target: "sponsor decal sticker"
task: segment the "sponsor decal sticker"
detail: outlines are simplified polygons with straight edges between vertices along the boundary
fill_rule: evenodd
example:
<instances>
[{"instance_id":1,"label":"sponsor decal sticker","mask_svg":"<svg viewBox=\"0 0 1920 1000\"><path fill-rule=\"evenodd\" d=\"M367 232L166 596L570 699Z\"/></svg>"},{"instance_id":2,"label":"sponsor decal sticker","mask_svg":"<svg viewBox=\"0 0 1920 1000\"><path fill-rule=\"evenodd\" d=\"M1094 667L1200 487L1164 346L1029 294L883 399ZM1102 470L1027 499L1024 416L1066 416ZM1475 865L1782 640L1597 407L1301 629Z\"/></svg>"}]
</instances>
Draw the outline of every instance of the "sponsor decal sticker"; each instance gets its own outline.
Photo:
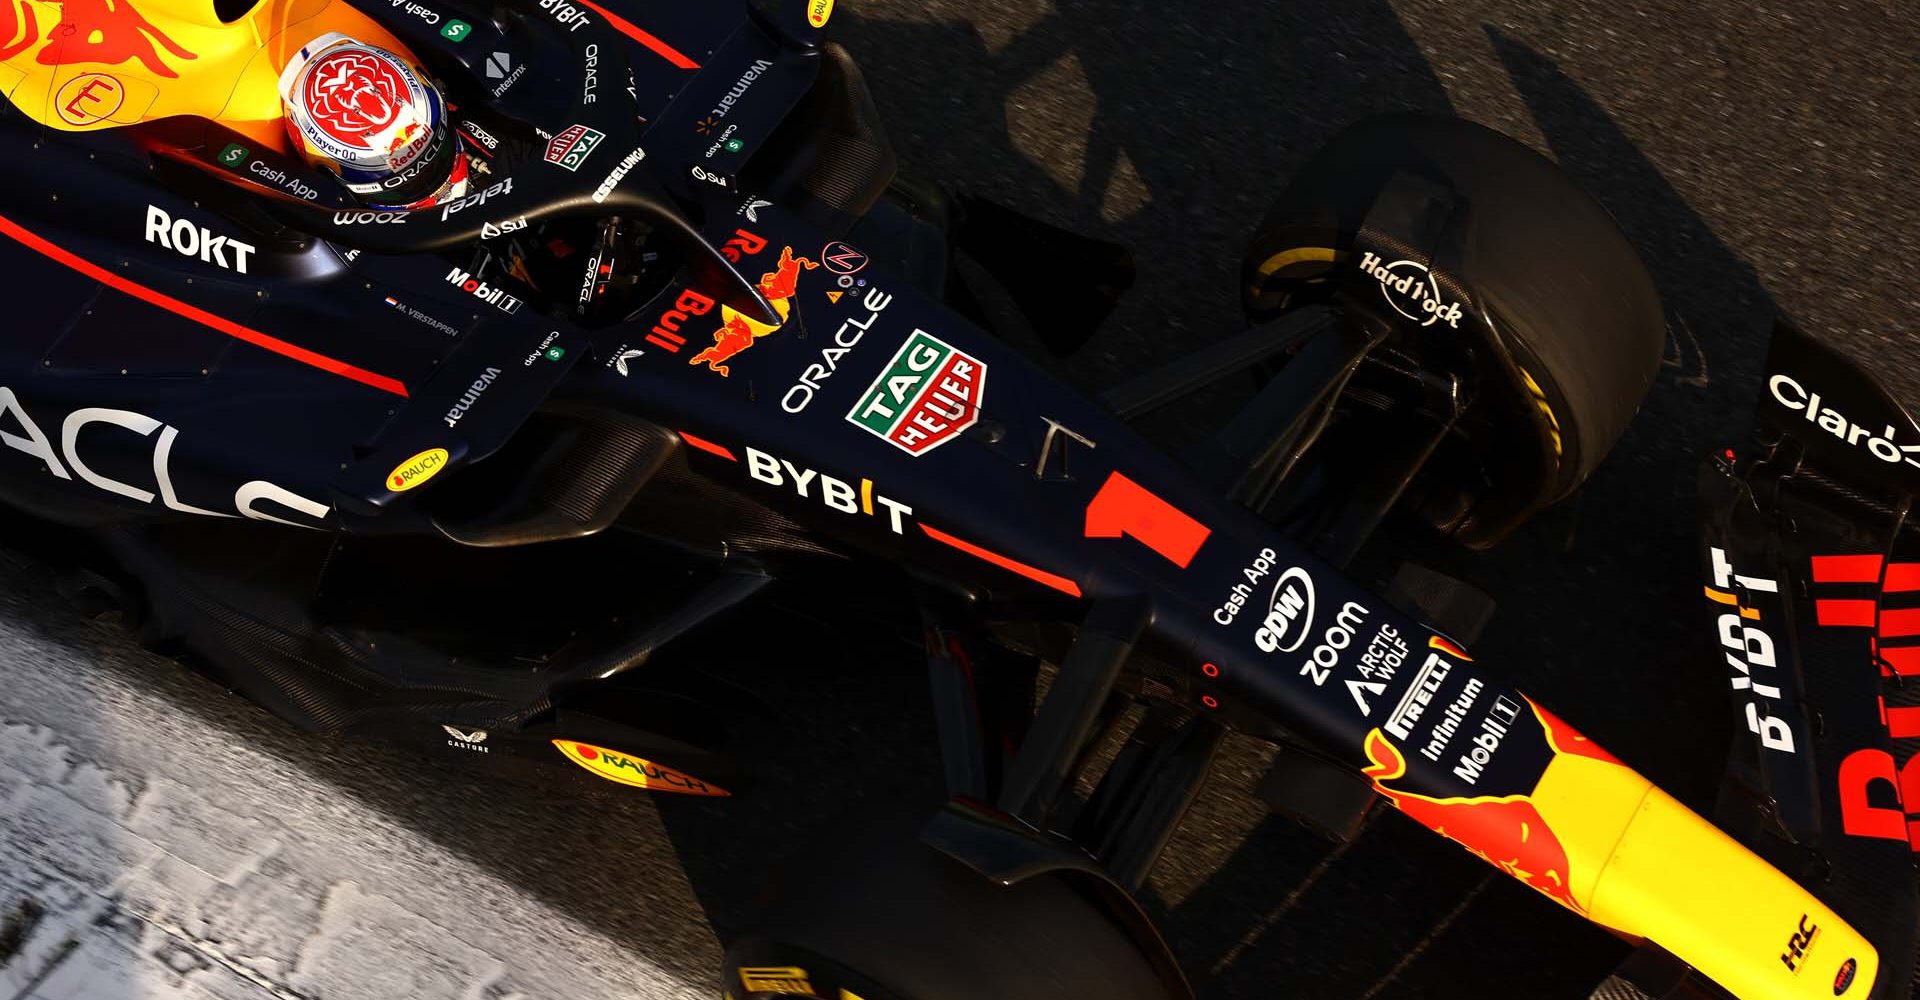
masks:
<instances>
[{"instance_id":1,"label":"sponsor decal sticker","mask_svg":"<svg viewBox=\"0 0 1920 1000\"><path fill-rule=\"evenodd\" d=\"M714 344L689 359L688 365L706 364L709 369L730 378L729 361L764 337L782 328L791 313L791 300L796 290L799 270L818 267L815 262L803 257L794 258L791 246L783 248L775 269L762 275L756 286L761 295L774 309L781 319L779 326L762 323L723 305L721 309L722 324L713 334Z\"/></svg>"},{"instance_id":2,"label":"sponsor decal sticker","mask_svg":"<svg viewBox=\"0 0 1920 1000\"><path fill-rule=\"evenodd\" d=\"M449 410L443 418L449 428L455 427L473 405L477 403L486 390L500 376L500 368L488 367L475 379L457 402Z\"/></svg>"},{"instance_id":3,"label":"sponsor decal sticker","mask_svg":"<svg viewBox=\"0 0 1920 1000\"><path fill-rule=\"evenodd\" d=\"M1304 569L1294 566L1281 573L1270 590L1262 620L1254 635L1255 645L1266 653L1288 653L1298 649L1305 642L1315 616L1315 590L1312 578Z\"/></svg>"},{"instance_id":4,"label":"sponsor decal sticker","mask_svg":"<svg viewBox=\"0 0 1920 1000\"><path fill-rule=\"evenodd\" d=\"M661 791L713 797L727 797L729 792L685 773L658 763L605 748L572 740L554 739L553 744L566 758L600 777L622 784L654 791Z\"/></svg>"},{"instance_id":5,"label":"sponsor decal sticker","mask_svg":"<svg viewBox=\"0 0 1920 1000\"><path fill-rule=\"evenodd\" d=\"M56 113L64 123L76 126L90 125L108 119L120 109L125 98L125 87L113 76L102 73L89 73L74 77L62 86L55 98Z\"/></svg>"},{"instance_id":6,"label":"sponsor decal sticker","mask_svg":"<svg viewBox=\"0 0 1920 1000\"><path fill-rule=\"evenodd\" d=\"M471 25L461 20L451 19L441 27L439 34L443 37L455 42L464 41L471 33Z\"/></svg>"},{"instance_id":7,"label":"sponsor decal sticker","mask_svg":"<svg viewBox=\"0 0 1920 1000\"><path fill-rule=\"evenodd\" d=\"M923 455L951 440L978 422L988 367L983 362L923 330L915 329L844 418L913 456Z\"/></svg>"},{"instance_id":8,"label":"sponsor decal sticker","mask_svg":"<svg viewBox=\"0 0 1920 1000\"><path fill-rule=\"evenodd\" d=\"M1900 444L1895 441L1895 428L1889 423L1878 432L1854 422L1829 404L1819 392L1808 389L1791 375L1777 374L1769 377L1768 388L1775 401L1786 409L1799 411L1807 422L1812 423L1854 448L1865 450L1876 459L1888 464L1905 464L1920 468L1920 445Z\"/></svg>"},{"instance_id":9,"label":"sponsor decal sticker","mask_svg":"<svg viewBox=\"0 0 1920 1000\"><path fill-rule=\"evenodd\" d=\"M810 404L822 383L836 372L839 361L856 346L891 302L892 296L876 288L868 291L862 303L868 314L864 319L849 317L841 323L830 343L820 349L820 361L808 365L795 383L782 397L782 409L789 413L800 413Z\"/></svg>"},{"instance_id":10,"label":"sponsor decal sticker","mask_svg":"<svg viewBox=\"0 0 1920 1000\"><path fill-rule=\"evenodd\" d=\"M1734 691L1747 692L1744 714L1748 726L1766 749L1791 754L1796 752L1793 730L1786 718L1771 713L1783 700L1775 642L1761 623L1758 609L1741 607L1735 585L1749 592L1779 593L1777 580L1737 575L1725 550L1710 546L1712 586L1705 588L1706 597L1721 608L1716 617L1716 631L1727 667L1733 672L1729 680Z\"/></svg>"},{"instance_id":11,"label":"sponsor decal sticker","mask_svg":"<svg viewBox=\"0 0 1920 1000\"><path fill-rule=\"evenodd\" d=\"M745 450L749 474L755 480L773 486L791 486L801 499L816 499L826 507L844 514L884 517L894 535L902 535L905 518L913 514L913 508L878 494L871 479L861 479L857 486L832 476L799 466L748 446Z\"/></svg>"},{"instance_id":12,"label":"sponsor decal sticker","mask_svg":"<svg viewBox=\"0 0 1920 1000\"><path fill-rule=\"evenodd\" d=\"M1837 970L1833 984L1833 995L1842 996L1851 986L1855 978L1857 967L1856 959L1848 957Z\"/></svg>"},{"instance_id":13,"label":"sponsor decal sticker","mask_svg":"<svg viewBox=\"0 0 1920 1000\"><path fill-rule=\"evenodd\" d=\"M143 413L103 407L83 407L66 414L57 426L61 442L58 453L46 432L34 421L9 387L0 386L0 424L13 430L0 435L0 444L33 458L54 478L70 481L77 477L92 487L142 505L159 501L167 510L203 516L231 518L234 514L195 506L180 498L171 474L171 455L180 430ZM82 458L80 443L93 435L82 432L97 424L111 425L127 433L152 440L151 480L148 485L111 478ZM287 519L255 508L264 501L319 521L325 519L330 508L270 482L255 479L240 486L232 495L232 507L240 516L305 528L313 525Z\"/></svg>"},{"instance_id":14,"label":"sponsor decal sticker","mask_svg":"<svg viewBox=\"0 0 1920 1000\"><path fill-rule=\"evenodd\" d=\"M1819 924L1809 924L1810 915L1802 913L1796 926L1792 931L1784 949L1779 958L1789 971L1797 976L1804 965L1804 959L1808 957L1820 933Z\"/></svg>"},{"instance_id":15,"label":"sponsor decal sticker","mask_svg":"<svg viewBox=\"0 0 1920 1000\"><path fill-rule=\"evenodd\" d=\"M449 455L447 449L435 447L421 452L405 460L396 467L388 478L387 484L390 490L397 493L410 490L433 478L448 463Z\"/></svg>"},{"instance_id":16,"label":"sponsor decal sticker","mask_svg":"<svg viewBox=\"0 0 1920 1000\"><path fill-rule=\"evenodd\" d=\"M261 160L251 160L245 167L247 173L273 184L294 196L306 200L315 200L319 192L299 177L293 176ZM231 144L221 155L223 162L229 151L239 150L243 155L246 148Z\"/></svg>"},{"instance_id":17,"label":"sponsor decal sticker","mask_svg":"<svg viewBox=\"0 0 1920 1000\"><path fill-rule=\"evenodd\" d=\"M488 732L482 728L469 731L443 724L442 728L449 738L445 745L459 749L481 753L490 753L490 748L483 745L488 737Z\"/></svg>"},{"instance_id":18,"label":"sponsor decal sticker","mask_svg":"<svg viewBox=\"0 0 1920 1000\"><path fill-rule=\"evenodd\" d=\"M754 83L772 64L769 60L761 59L750 65L727 93L723 96L706 117L697 122L695 127L697 134L709 135L731 111L736 103L752 87Z\"/></svg>"},{"instance_id":19,"label":"sponsor decal sticker","mask_svg":"<svg viewBox=\"0 0 1920 1000\"><path fill-rule=\"evenodd\" d=\"M807 7L807 18L810 25L816 28L822 28L827 24L833 12L835 0L809 0Z\"/></svg>"},{"instance_id":20,"label":"sponsor decal sticker","mask_svg":"<svg viewBox=\"0 0 1920 1000\"><path fill-rule=\"evenodd\" d=\"M494 196L512 193L513 178L509 177L497 182L481 190L443 205L440 217L443 222L453 214L484 204Z\"/></svg>"},{"instance_id":21,"label":"sponsor decal sticker","mask_svg":"<svg viewBox=\"0 0 1920 1000\"><path fill-rule=\"evenodd\" d=\"M565 0L540 0L539 6L550 13L559 24L568 28L570 33L589 23L584 10Z\"/></svg>"},{"instance_id":22,"label":"sponsor decal sticker","mask_svg":"<svg viewBox=\"0 0 1920 1000\"><path fill-rule=\"evenodd\" d=\"M623 344L614 353L608 364L622 377L630 376L630 363L645 355L643 350L630 348Z\"/></svg>"},{"instance_id":23,"label":"sponsor decal sticker","mask_svg":"<svg viewBox=\"0 0 1920 1000\"><path fill-rule=\"evenodd\" d=\"M500 97L518 81L526 72L526 64L513 64L510 53L497 51L490 54L485 63L485 74L488 79L501 81L491 88L491 94L496 98Z\"/></svg>"},{"instance_id":24,"label":"sponsor decal sticker","mask_svg":"<svg viewBox=\"0 0 1920 1000\"><path fill-rule=\"evenodd\" d=\"M1443 301L1438 285L1427 266L1411 260L1402 260L1386 263L1377 254L1363 253L1360 269L1378 281L1385 299L1395 311L1425 327L1442 321L1457 331L1462 313L1460 305Z\"/></svg>"},{"instance_id":25,"label":"sponsor decal sticker","mask_svg":"<svg viewBox=\"0 0 1920 1000\"><path fill-rule=\"evenodd\" d=\"M483 302L491 305L510 315L516 313L521 307L522 301L516 297L507 293L503 288L492 286L483 280L473 277L470 272L456 266L450 270L445 280Z\"/></svg>"},{"instance_id":26,"label":"sponsor decal sticker","mask_svg":"<svg viewBox=\"0 0 1920 1000\"><path fill-rule=\"evenodd\" d=\"M252 245L215 232L186 218L174 219L164 209L148 204L145 220L144 236L145 241L240 274L248 274L248 258L257 249Z\"/></svg>"},{"instance_id":27,"label":"sponsor decal sticker","mask_svg":"<svg viewBox=\"0 0 1920 1000\"><path fill-rule=\"evenodd\" d=\"M687 340L678 332L684 323L694 316L703 316L710 312L715 304L713 299L692 289L685 289L678 293L671 307L664 312L652 327L645 340L671 353L677 353Z\"/></svg>"},{"instance_id":28,"label":"sponsor decal sticker","mask_svg":"<svg viewBox=\"0 0 1920 1000\"><path fill-rule=\"evenodd\" d=\"M812 997L817 996L810 984L807 970L796 966L782 967L742 967L739 971L743 989L747 994L762 993L785 994Z\"/></svg>"},{"instance_id":29,"label":"sponsor decal sticker","mask_svg":"<svg viewBox=\"0 0 1920 1000\"><path fill-rule=\"evenodd\" d=\"M636 147L632 152L623 157L597 187L593 194L593 200L597 203L603 203L627 175L645 156L644 149Z\"/></svg>"},{"instance_id":30,"label":"sponsor decal sticker","mask_svg":"<svg viewBox=\"0 0 1920 1000\"><path fill-rule=\"evenodd\" d=\"M223 165L232 168L236 168L241 164L247 162L250 157L250 150L246 147L233 142L224 147L216 157L217 161Z\"/></svg>"}]
</instances>

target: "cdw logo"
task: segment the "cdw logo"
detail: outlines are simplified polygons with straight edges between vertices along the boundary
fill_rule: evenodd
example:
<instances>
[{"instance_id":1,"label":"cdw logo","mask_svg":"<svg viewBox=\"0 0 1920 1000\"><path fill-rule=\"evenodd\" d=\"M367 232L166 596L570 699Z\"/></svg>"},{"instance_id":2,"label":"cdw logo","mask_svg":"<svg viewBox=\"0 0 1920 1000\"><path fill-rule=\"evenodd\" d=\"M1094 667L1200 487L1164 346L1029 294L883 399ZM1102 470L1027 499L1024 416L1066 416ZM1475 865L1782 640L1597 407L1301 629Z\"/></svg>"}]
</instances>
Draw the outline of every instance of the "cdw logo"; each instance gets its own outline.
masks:
<instances>
[{"instance_id":1,"label":"cdw logo","mask_svg":"<svg viewBox=\"0 0 1920 1000\"><path fill-rule=\"evenodd\" d=\"M767 246L766 240L744 229L737 229L734 235L725 241L719 251L729 261L736 264L740 263L744 257L756 255Z\"/></svg>"}]
</instances>

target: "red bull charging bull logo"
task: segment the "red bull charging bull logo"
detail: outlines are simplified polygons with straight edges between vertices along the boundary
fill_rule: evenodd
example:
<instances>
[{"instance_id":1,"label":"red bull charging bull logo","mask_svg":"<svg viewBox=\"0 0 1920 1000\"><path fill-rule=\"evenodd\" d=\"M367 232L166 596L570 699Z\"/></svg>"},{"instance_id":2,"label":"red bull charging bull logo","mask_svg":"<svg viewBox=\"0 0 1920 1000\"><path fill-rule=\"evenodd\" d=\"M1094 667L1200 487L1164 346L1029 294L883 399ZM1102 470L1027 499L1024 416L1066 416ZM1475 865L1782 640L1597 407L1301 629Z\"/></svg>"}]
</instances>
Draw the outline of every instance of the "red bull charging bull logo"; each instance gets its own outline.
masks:
<instances>
[{"instance_id":1,"label":"red bull charging bull logo","mask_svg":"<svg viewBox=\"0 0 1920 1000\"><path fill-rule=\"evenodd\" d=\"M1407 759L1377 728L1367 736L1366 751L1371 764L1363 771L1377 790L1408 816L1454 841L1506 873L1576 912L1585 913L1569 887L1569 860L1564 848L1528 796L1517 796L1440 799L1392 788L1388 784L1406 775Z\"/></svg>"},{"instance_id":2,"label":"red bull charging bull logo","mask_svg":"<svg viewBox=\"0 0 1920 1000\"><path fill-rule=\"evenodd\" d=\"M689 365L705 364L723 376L730 376L728 361L757 342L759 338L769 335L782 327L791 310L791 300L796 290L800 269L814 269L820 265L806 257L795 257L791 247L783 247L775 270L763 274L756 287L782 319L781 325L769 325L756 321L722 305L722 324L714 334L714 344L689 359Z\"/></svg>"},{"instance_id":3,"label":"red bull charging bull logo","mask_svg":"<svg viewBox=\"0 0 1920 1000\"><path fill-rule=\"evenodd\" d=\"M54 66L84 63L116 65L137 59L151 75L175 79L178 74L161 56L156 44L177 59L190 60L197 56L171 39L125 0L65 0L60 21L48 32L46 45L36 54L39 64ZM30 39L35 23L31 6L6 3L16 24L23 20ZM25 46L14 42L10 31L4 51L8 57Z\"/></svg>"}]
</instances>

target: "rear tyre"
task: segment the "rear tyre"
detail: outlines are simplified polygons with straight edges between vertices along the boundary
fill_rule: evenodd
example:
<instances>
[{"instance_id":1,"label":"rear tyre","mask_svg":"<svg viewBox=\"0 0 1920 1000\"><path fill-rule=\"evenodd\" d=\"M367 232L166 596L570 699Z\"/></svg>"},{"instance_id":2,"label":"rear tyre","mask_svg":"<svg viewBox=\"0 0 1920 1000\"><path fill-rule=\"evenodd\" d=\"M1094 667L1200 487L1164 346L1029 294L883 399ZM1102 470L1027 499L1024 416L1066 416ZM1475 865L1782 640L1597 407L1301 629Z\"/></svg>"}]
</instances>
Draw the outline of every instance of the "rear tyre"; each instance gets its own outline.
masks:
<instances>
[{"instance_id":1,"label":"rear tyre","mask_svg":"<svg viewBox=\"0 0 1920 1000\"><path fill-rule=\"evenodd\" d=\"M1303 167L1255 233L1243 265L1244 306L1255 321L1351 289L1351 301L1402 327L1402 341L1469 335L1488 341L1475 345L1482 375L1476 413L1460 425L1480 437L1472 457L1483 468L1453 471L1455 482L1481 482L1477 496L1429 511L1430 518L1474 545L1496 540L1534 508L1567 497L1592 473L1634 415L1660 365L1665 341L1664 313L1651 276L1610 215L1552 162L1499 132L1452 117L1400 113L1364 121L1338 134ZM1400 319L1375 278L1360 271L1356 238L1390 182L1410 174L1456 192L1467 219L1454 259L1431 261L1442 288L1450 278L1464 288L1491 323L1421 325Z\"/></svg>"},{"instance_id":2,"label":"rear tyre","mask_svg":"<svg viewBox=\"0 0 1920 1000\"><path fill-rule=\"evenodd\" d=\"M736 1000L815 996L835 1000L1056 1000L1095 996L1107 1000L1178 1000L1183 994L1165 984L1146 954L1102 906L1081 894L1068 876L1044 873L1008 886L998 885L898 829L872 831L843 846L827 864L795 869L775 881L762 916L727 949L724 986Z\"/></svg>"}]
</instances>

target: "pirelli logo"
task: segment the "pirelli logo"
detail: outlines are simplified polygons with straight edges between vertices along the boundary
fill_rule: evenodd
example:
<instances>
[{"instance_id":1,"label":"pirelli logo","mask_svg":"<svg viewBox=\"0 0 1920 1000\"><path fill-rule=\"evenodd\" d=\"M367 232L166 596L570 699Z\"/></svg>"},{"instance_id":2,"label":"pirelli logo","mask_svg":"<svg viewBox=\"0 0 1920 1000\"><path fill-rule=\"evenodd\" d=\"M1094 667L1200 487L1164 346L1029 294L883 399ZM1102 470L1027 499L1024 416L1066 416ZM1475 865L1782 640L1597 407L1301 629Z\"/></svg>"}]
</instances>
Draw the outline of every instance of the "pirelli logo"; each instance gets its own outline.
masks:
<instances>
[{"instance_id":1,"label":"pirelli logo","mask_svg":"<svg viewBox=\"0 0 1920 1000\"><path fill-rule=\"evenodd\" d=\"M1417 724L1450 672L1452 663L1436 653L1431 653L1387 719L1385 728L1388 733L1403 742L1410 740L1413 727Z\"/></svg>"}]
</instances>

